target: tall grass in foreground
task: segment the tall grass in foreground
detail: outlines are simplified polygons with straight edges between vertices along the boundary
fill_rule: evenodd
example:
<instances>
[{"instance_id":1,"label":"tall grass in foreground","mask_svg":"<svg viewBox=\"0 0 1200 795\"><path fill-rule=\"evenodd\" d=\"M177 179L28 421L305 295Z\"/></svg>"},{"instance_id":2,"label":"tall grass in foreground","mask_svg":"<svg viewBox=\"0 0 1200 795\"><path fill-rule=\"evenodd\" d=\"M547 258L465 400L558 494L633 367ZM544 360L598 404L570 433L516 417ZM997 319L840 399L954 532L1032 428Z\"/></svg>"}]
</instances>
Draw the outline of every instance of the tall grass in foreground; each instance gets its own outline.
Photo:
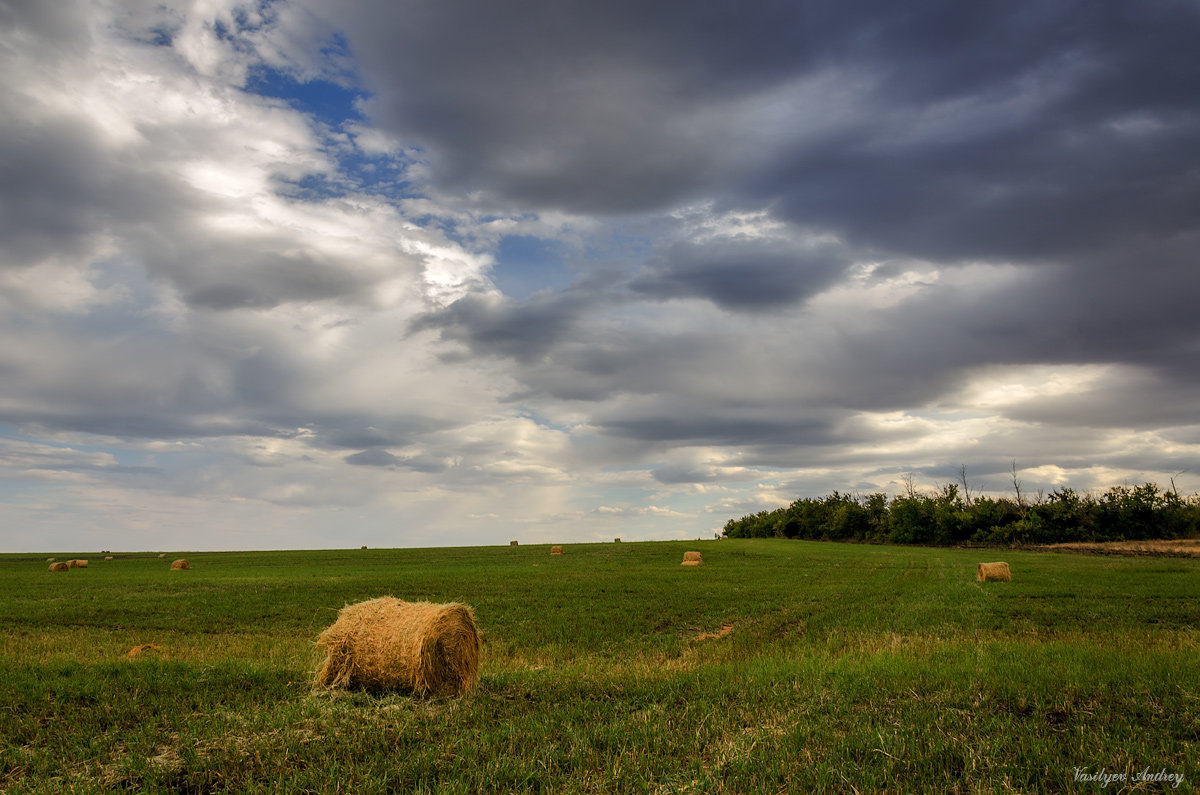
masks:
<instances>
[{"instance_id":1,"label":"tall grass in foreground","mask_svg":"<svg viewBox=\"0 0 1200 795\"><path fill-rule=\"evenodd\" d=\"M7 792L120 791L231 792L746 792L769 791L1020 792L1101 791L1075 771L1137 774L1147 767L1185 777L1177 792L1195 787L1200 726L1200 561L1006 553L1015 581L982 585L973 579L979 552L763 540L570 546L553 558L546 547L188 554L195 570L170 573L158 558L120 558L64 575L45 572L44 556L0 556L0 790ZM383 595L473 604L484 638L482 678L478 689L460 700L313 692L314 639L345 603ZM705 565L686 569L678 563L685 548L701 548ZM127 649L149 641L162 650L127 660Z\"/></svg>"}]
</instances>

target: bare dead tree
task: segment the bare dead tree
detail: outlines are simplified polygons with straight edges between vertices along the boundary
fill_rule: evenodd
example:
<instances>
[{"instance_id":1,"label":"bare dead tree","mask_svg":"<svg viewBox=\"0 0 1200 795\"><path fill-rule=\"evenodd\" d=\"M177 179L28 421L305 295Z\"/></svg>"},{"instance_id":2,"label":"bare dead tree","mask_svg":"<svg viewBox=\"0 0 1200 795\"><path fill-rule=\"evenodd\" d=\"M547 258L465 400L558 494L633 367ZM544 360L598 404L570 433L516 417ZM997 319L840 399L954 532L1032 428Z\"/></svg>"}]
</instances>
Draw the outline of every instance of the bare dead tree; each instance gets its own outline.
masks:
<instances>
[{"instance_id":1,"label":"bare dead tree","mask_svg":"<svg viewBox=\"0 0 1200 795\"><path fill-rule=\"evenodd\" d=\"M1025 505L1024 497L1022 491L1022 482L1018 477L1017 472L1018 472L1015 458L1012 462L1011 474L1012 484L1014 489L1016 502L1018 506L1023 508Z\"/></svg>"},{"instance_id":2,"label":"bare dead tree","mask_svg":"<svg viewBox=\"0 0 1200 795\"><path fill-rule=\"evenodd\" d=\"M1170 477L1171 490L1174 496L1178 497L1178 492L1176 487L1175 478L1182 474L1186 473L1189 470L1186 468L1181 470Z\"/></svg>"},{"instance_id":3,"label":"bare dead tree","mask_svg":"<svg viewBox=\"0 0 1200 795\"><path fill-rule=\"evenodd\" d=\"M968 508L972 506L972 500L969 483L967 477L967 470L965 464L960 464L958 475L958 478L963 488L964 503Z\"/></svg>"},{"instance_id":4,"label":"bare dead tree","mask_svg":"<svg viewBox=\"0 0 1200 795\"><path fill-rule=\"evenodd\" d=\"M912 473L908 472L901 477L901 481L904 485L907 498L912 499L916 497L917 491L914 482L914 478Z\"/></svg>"}]
</instances>

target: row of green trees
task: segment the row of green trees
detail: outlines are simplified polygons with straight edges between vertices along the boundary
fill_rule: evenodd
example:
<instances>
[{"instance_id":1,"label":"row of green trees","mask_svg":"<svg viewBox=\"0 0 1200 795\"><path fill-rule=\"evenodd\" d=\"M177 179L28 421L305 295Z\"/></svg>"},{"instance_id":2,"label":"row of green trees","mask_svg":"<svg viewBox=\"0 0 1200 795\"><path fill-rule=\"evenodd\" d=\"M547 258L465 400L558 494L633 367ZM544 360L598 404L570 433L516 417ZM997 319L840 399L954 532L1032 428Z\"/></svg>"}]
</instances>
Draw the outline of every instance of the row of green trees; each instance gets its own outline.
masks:
<instances>
[{"instance_id":1,"label":"row of green trees","mask_svg":"<svg viewBox=\"0 0 1200 795\"><path fill-rule=\"evenodd\" d=\"M732 519L723 527L726 538L774 537L882 543L948 545L967 542L1012 545L1070 542L1184 538L1196 536L1200 528L1200 496L1181 497L1175 491L1164 491L1151 482L1138 486L1115 486L1098 496L1061 488L1031 500L1025 498L987 497L964 498L956 484L947 484L935 493L910 492L890 499L884 494L852 495L834 492L822 498L800 498L787 507Z\"/></svg>"}]
</instances>

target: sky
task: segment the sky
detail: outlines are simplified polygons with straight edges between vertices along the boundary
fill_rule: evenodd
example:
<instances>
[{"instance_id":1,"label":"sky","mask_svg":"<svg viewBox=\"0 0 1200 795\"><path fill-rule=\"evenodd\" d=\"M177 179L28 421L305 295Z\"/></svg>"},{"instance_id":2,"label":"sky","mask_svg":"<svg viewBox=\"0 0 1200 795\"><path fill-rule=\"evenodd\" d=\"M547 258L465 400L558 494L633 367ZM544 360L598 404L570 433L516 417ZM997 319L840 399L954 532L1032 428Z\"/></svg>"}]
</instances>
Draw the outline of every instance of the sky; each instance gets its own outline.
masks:
<instances>
[{"instance_id":1,"label":"sky","mask_svg":"<svg viewBox=\"0 0 1200 795\"><path fill-rule=\"evenodd\" d=\"M1200 491L1200 57L1200 5L1190 0L1127 2L768 1L216 0L0 0L0 551L387 547L710 538L730 519L813 495L937 488L965 471L973 491L1010 495L1014 465L1026 493L1152 482Z\"/></svg>"}]
</instances>

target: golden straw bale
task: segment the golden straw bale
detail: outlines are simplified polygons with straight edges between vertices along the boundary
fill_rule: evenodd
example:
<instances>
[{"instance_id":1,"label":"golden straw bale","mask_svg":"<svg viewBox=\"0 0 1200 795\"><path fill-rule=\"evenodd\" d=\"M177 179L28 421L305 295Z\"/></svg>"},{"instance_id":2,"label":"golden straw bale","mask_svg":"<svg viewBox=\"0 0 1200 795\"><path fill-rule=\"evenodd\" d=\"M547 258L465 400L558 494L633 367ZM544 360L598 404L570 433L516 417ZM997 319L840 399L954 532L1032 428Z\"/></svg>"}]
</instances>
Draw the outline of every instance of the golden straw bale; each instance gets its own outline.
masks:
<instances>
[{"instance_id":1,"label":"golden straw bale","mask_svg":"<svg viewBox=\"0 0 1200 795\"><path fill-rule=\"evenodd\" d=\"M703 564L701 553L697 551L687 551L685 553L682 565L687 566L699 566Z\"/></svg>"},{"instance_id":2,"label":"golden straw bale","mask_svg":"<svg viewBox=\"0 0 1200 795\"><path fill-rule=\"evenodd\" d=\"M150 643L146 643L135 646L127 652L127 656L129 659L133 659L147 652L157 652L161 650L161 647L155 644Z\"/></svg>"},{"instance_id":3,"label":"golden straw bale","mask_svg":"<svg viewBox=\"0 0 1200 795\"><path fill-rule=\"evenodd\" d=\"M323 687L360 688L377 691L395 690L419 694L458 695L470 689L477 682L481 643L471 607L456 603L405 602L389 596L344 606L335 622L320 634L316 645L327 654L316 676L317 685Z\"/></svg>"},{"instance_id":4,"label":"golden straw bale","mask_svg":"<svg viewBox=\"0 0 1200 795\"><path fill-rule=\"evenodd\" d=\"M54 557L49 557L46 562L50 563L55 562L58 560Z\"/></svg>"},{"instance_id":5,"label":"golden straw bale","mask_svg":"<svg viewBox=\"0 0 1200 795\"><path fill-rule=\"evenodd\" d=\"M994 562L992 563L980 563L977 567L977 580L981 582L995 581L1004 582L1011 581L1011 573L1007 562Z\"/></svg>"},{"instance_id":6,"label":"golden straw bale","mask_svg":"<svg viewBox=\"0 0 1200 795\"><path fill-rule=\"evenodd\" d=\"M110 555L109 555L104 558L106 561L110 561L114 559L114 556Z\"/></svg>"},{"instance_id":7,"label":"golden straw bale","mask_svg":"<svg viewBox=\"0 0 1200 795\"><path fill-rule=\"evenodd\" d=\"M64 572L69 570L70 568L66 562L52 562L49 566L49 571L54 572Z\"/></svg>"},{"instance_id":8,"label":"golden straw bale","mask_svg":"<svg viewBox=\"0 0 1200 795\"><path fill-rule=\"evenodd\" d=\"M67 564L69 568L88 568L88 560L82 559L74 559L72 560L68 560Z\"/></svg>"},{"instance_id":9,"label":"golden straw bale","mask_svg":"<svg viewBox=\"0 0 1200 795\"><path fill-rule=\"evenodd\" d=\"M160 553L158 556L159 559L164 559L166 558L166 554L164 553Z\"/></svg>"},{"instance_id":10,"label":"golden straw bale","mask_svg":"<svg viewBox=\"0 0 1200 795\"><path fill-rule=\"evenodd\" d=\"M187 570L191 568L189 562L185 559L177 559L170 564L170 570Z\"/></svg>"},{"instance_id":11,"label":"golden straw bale","mask_svg":"<svg viewBox=\"0 0 1200 795\"><path fill-rule=\"evenodd\" d=\"M551 546L550 553L552 555L560 555L564 554L563 547L559 545Z\"/></svg>"}]
</instances>

